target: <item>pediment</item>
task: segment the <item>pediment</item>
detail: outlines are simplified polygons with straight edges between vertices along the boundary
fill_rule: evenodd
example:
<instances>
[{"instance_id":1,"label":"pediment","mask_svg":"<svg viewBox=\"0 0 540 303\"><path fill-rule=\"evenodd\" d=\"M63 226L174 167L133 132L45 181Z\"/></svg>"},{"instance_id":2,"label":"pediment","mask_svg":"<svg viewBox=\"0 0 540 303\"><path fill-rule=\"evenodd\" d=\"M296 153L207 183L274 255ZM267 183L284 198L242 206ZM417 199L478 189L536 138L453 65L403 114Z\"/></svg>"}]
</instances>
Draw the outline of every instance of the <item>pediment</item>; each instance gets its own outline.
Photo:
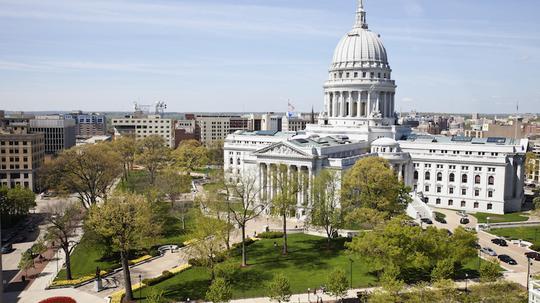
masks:
<instances>
[{"instance_id":1,"label":"pediment","mask_svg":"<svg viewBox=\"0 0 540 303\"><path fill-rule=\"evenodd\" d=\"M288 157L292 157L299 158L297 157L306 158L313 158L314 156L300 149L294 147L282 142L279 142L259 150L254 153L255 155L260 156L267 156Z\"/></svg>"}]
</instances>

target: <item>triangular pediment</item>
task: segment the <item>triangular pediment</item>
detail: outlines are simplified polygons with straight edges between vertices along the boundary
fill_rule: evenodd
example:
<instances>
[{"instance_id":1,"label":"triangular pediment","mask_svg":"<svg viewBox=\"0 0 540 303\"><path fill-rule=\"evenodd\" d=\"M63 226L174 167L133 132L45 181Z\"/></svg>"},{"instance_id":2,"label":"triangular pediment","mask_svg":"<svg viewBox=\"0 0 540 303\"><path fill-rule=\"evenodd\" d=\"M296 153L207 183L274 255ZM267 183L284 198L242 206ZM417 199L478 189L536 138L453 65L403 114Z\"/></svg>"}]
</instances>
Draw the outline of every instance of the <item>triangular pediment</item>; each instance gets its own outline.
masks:
<instances>
[{"instance_id":1,"label":"triangular pediment","mask_svg":"<svg viewBox=\"0 0 540 303\"><path fill-rule=\"evenodd\" d=\"M254 154L257 156L267 156L288 157L314 158L314 155L308 153L298 148L292 146L284 142L279 142L273 144L269 146L256 151Z\"/></svg>"}]
</instances>

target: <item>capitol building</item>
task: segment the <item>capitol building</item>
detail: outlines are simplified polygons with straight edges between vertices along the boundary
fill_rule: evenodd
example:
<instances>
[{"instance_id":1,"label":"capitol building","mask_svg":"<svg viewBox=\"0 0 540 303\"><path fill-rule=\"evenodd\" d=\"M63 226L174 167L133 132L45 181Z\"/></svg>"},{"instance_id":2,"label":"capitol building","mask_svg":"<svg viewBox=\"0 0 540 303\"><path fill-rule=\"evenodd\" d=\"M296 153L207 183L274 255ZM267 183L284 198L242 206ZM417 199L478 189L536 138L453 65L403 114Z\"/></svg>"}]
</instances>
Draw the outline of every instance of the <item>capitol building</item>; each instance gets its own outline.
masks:
<instances>
[{"instance_id":1,"label":"capitol building","mask_svg":"<svg viewBox=\"0 0 540 303\"><path fill-rule=\"evenodd\" d=\"M401 180L412 189L413 209L408 211L409 215L431 216L428 206L473 212L484 212L498 214L520 210L524 199L524 159L528 143L526 139L449 137L413 133L409 127L398 125L395 104L396 83L393 79L387 53L380 36L369 29L363 0L359 0L354 27L338 42L329 70L328 79L324 84L324 109L319 116L318 123L307 125L305 131L295 132L261 131L237 131L226 138L224 148L224 168L227 179L234 180L248 176L253 177L260 191L259 200L270 202L276 191L272 183L279 166L286 166L291 175L302 176L309 182L323 169L329 169L343 173L364 157L380 157L387 159ZM296 218L303 220L309 211L309 183L299 194Z\"/></svg>"}]
</instances>

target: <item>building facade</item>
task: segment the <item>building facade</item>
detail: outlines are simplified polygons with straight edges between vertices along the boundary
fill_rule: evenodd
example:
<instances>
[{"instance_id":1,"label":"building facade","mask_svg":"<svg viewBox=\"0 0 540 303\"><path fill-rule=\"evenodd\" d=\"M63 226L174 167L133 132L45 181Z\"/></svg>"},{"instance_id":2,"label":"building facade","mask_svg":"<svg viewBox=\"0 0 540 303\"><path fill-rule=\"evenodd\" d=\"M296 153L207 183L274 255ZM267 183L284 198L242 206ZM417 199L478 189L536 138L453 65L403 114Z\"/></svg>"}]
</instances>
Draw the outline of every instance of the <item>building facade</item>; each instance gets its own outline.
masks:
<instances>
[{"instance_id":1,"label":"building facade","mask_svg":"<svg viewBox=\"0 0 540 303\"><path fill-rule=\"evenodd\" d=\"M69 114L64 115L65 118L75 120L76 126L76 131L77 137L84 138L88 138L96 136L102 136L106 135L107 131L107 120L105 116L101 114L97 113L85 113L78 111L80 112L73 112Z\"/></svg>"},{"instance_id":2,"label":"building facade","mask_svg":"<svg viewBox=\"0 0 540 303\"><path fill-rule=\"evenodd\" d=\"M432 136L425 138L414 134L409 126L397 125L397 116L395 112L395 96L396 86L388 60L387 52L379 36L368 28L363 2L359 0L354 27L341 40L335 50L332 63L329 70L329 78L324 85L324 109L315 123L305 125L305 130L287 131L238 131L226 137L224 148L224 167L226 177L231 181L241 178L253 178L260 191L259 200L271 203L277 189L273 181L278 167L284 166L293 179L297 175L307 176L306 192L299 193L296 218L303 219L309 210L309 188L314 176L324 169L329 169L343 173L364 157L381 157L387 160L398 176L405 184L415 189L411 194L413 198L412 209L408 214L430 214L427 205L476 212L503 213L520 209L523 196L524 167L523 163L527 140L518 141L502 138L490 138L480 141L462 137L447 138Z\"/></svg>"},{"instance_id":3,"label":"building facade","mask_svg":"<svg viewBox=\"0 0 540 303\"><path fill-rule=\"evenodd\" d=\"M535 139L530 142L530 152L536 156L536 158L526 160L530 162L526 164L528 164L530 168L527 175L527 182L532 184L539 185L540 185L540 139Z\"/></svg>"},{"instance_id":4,"label":"building facade","mask_svg":"<svg viewBox=\"0 0 540 303\"><path fill-rule=\"evenodd\" d=\"M152 135L156 135L162 137L169 148L174 148L175 144L174 135L174 125L172 119L165 119L158 115L149 115L145 117L138 115L130 115L122 118L112 118L112 124L114 131L115 137L127 136L135 136L135 138L139 140Z\"/></svg>"},{"instance_id":5,"label":"building facade","mask_svg":"<svg viewBox=\"0 0 540 303\"><path fill-rule=\"evenodd\" d=\"M44 134L30 134L25 131L17 132L6 129L0 130L0 185L11 188L18 186L28 188L35 191L37 186L37 172L44 162L45 152L45 141Z\"/></svg>"},{"instance_id":6,"label":"building facade","mask_svg":"<svg viewBox=\"0 0 540 303\"><path fill-rule=\"evenodd\" d=\"M70 148L76 145L76 124L74 119L68 119L58 115L59 116L38 116L33 119L30 119L29 124L29 133L43 133L45 138L45 153L48 155L56 155L62 151Z\"/></svg>"}]
</instances>

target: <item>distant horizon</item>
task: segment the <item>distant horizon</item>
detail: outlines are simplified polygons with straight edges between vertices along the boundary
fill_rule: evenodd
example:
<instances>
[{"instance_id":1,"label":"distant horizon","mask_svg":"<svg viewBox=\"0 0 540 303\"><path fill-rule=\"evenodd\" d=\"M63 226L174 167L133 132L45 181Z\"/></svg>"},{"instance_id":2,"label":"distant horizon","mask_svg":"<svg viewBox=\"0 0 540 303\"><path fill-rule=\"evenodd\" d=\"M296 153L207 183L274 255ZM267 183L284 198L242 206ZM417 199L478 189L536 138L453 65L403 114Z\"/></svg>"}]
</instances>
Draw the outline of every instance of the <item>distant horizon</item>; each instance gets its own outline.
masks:
<instances>
[{"instance_id":1,"label":"distant horizon","mask_svg":"<svg viewBox=\"0 0 540 303\"><path fill-rule=\"evenodd\" d=\"M104 0L88 1L54 0L0 0L0 107L18 111L80 108L86 111L97 108L107 111L125 112L132 108L133 102L152 103L162 99L174 112L197 112L228 111L251 112L286 111L289 101L300 111L322 110L324 100L323 89L336 45L351 29L355 19L356 0L329 1L325 0ZM539 1L523 0L515 6L504 0L451 1L415 0L365 0L369 29L379 34L387 50L393 78L397 83L396 111L441 112L484 112L488 114L514 112L518 103L521 112L540 111L540 38Z\"/></svg>"}]
</instances>

